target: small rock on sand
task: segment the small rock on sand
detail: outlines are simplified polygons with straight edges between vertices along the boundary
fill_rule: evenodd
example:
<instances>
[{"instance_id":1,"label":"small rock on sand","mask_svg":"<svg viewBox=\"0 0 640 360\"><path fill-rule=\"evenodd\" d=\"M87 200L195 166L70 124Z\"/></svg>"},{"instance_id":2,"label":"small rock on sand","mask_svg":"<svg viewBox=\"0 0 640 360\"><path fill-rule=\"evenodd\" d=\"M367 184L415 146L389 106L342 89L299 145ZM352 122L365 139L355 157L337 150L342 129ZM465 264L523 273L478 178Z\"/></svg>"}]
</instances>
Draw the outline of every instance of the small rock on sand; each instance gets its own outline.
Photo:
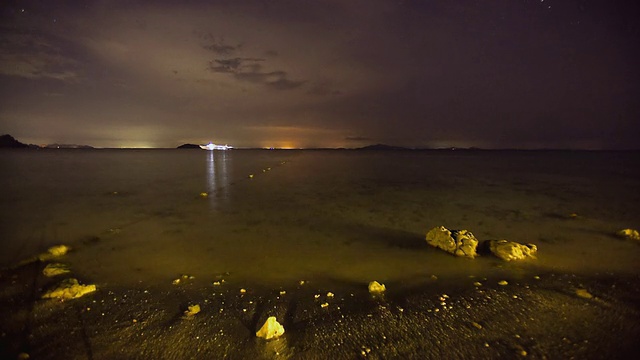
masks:
<instances>
[{"instance_id":1,"label":"small rock on sand","mask_svg":"<svg viewBox=\"0 0 640 360\"><path fill-rule=\"evenodd\" d=\"M200 312L201 310L199 305L197 304L193 304L195 305L189 305L187 310L185 311L184 312L185 317L191 317Z\"/></svg>"},{"instance_id":2,"label":"small rock on sand","mask_svg":"<svg viewBox=\"0 0 640 360\"><path fill-rule=\"evenodd\" d=\"M489 250L497 257L505 261L522 260L529 258L536 259L535 255L537 252L537 246L533 244L528 244L524 245L516 242L505 240L488 240L486 245L488 245Z\"/></svg>"},{"instance_id":3,"label":"small rock on sand","mask_svg":"<svg viewBox=\"0 0 640 360\"><path fill-rule=\"evenodd\" d=\"M380 284L380 283L376 281L373 281L369 283L368 287L368 291L372 294L377 295L383 293L385 290L386 292L386 287L384 284Z\"/></svg>"},{"instance_id":4,"label":"small rock on sand","mask_svg":"<svg viewBox=\"0 0 640 360\"><path fill-rule=\"evenodd\" d=\"M49 263L43 270L43 275L48 276L46 277L51 277L71 272L66 264L58 263Z\"/></svg>"},{"instance_id":5,"label":"small rock on sand","mask_svg":"<svg viewBox=\"0 0 640 360\"><path fill-rule=\"evenodd\" d=\"M78 298L83 296L89 293L96 291L96 285L83 285L79 284L78 280L74 278L70 278L64 280L55 288L45 293L41 298L56 298L64 300Z\"/></svg>"},{"instance_id":6,"label":"small rock on sand","mask_svg":"<svg viewBox=\"0 0 640 360\"><path fill-rule=\"evenodd\" d=\"M58 257L65 255L70 249L71 248L65 245L58 245L56 246L50 247L46 252L39 255L38 254L38 259L41 261L45 261Z\"/></svg>"},{"instance_id":7,"label":"small rock on sand","mask_svg":"<svg viewBox=\"0 0 640 360\"><path fill-rule=\"evenodd\" d=\"M640 241L640 232L637 231L639 230L631 229L623 229L619 231L616 234L620 237L627 239Z\"/></svg>"},{"instance_id":8,"label":"small rock on sand","mask_svg":"<svg viewBox=\"0 0 640 360\"><path fill-rule=\"evenodd\" d=\"M576 289L575 293L576 293L577 296L584 298L589 299L593 298L593 295L589 293L586 289Z\"/></svg>"},{"instance_id":9,"label":"small rock on sand","mask_svg":"<svg viewBox=\"0 0 640 360\"><path fill-rule=\"evenodd\" d=\"M283 326L278 322L275 316L270 316L266 321L262 327L256 332L256 336L262 338L266 340L274 339L279 337L284 334L285 330Z\"/></svg>"}]
</instances>

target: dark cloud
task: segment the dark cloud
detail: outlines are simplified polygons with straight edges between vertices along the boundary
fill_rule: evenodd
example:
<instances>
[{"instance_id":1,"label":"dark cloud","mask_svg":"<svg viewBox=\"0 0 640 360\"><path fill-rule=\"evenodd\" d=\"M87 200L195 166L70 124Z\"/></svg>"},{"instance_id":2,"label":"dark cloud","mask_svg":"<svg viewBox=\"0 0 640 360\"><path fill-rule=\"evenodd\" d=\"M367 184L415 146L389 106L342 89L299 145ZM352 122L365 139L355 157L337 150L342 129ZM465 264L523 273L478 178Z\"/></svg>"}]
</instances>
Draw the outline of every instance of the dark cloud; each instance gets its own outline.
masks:
<instances>
[{"instance_id":1,"label":"dark cloud","mask_svg":"<svg viewBox=\"0 0 640 360\"><path fill-rule=\"evenodd\" d=\"M261 61L264 61L264 59L244 58L233 58L229 59L215 59L209 63L209 69L214 72L225 73L237 73L243 69L256 67L254 66L259 65L254 63ZM249 63L248 65L245 63Z\"/></svg>"},{"instance_id":2,"label":"dark cloud","mask_svg":"<svg viewBox=\"0 0 640 360\"><path fill-rule=\"evenodd\" d=\"M47 34L3 28L0 34L0 74L22 77L31 79L46 78L68 81L77 81L80 75L81 64L68 55L69 51L65 51L65 42Z\"/></svg>"},{"instance_id":3,"label":"dark cloud","mask_svg":"<svg viewBox=\"0 0 640 360\"><path fill-rule=\"evenodd\" d=\"M242 48L242 44L230 45L225 43L225 39L223 37L217 38L209 33L204 34L199 32L193 32L197 37L207 43L201 46L205 49L213 52L218 55L226 56L230 55L234 53Z\"/></svg>"},{"instance_id":4,"label":"dark cloud","mask_svg":"<svg viewBox=\"0 0 640 360\"><path fill-rule=\"evenodd\" d=\"M274 71L263 71L263 66L261 63L266 59L258 58L232 58L230 59L215 59L210 62L209 67L210 71L218 73L224 73L231 74L236 80L264 85L275 90L289 90L297 88L303 85L306 81L295 81L288 79L288 73L280 70Z\"/></svg>"},{"instance_id":5,"label":"dark cloud","mask_svg":"<svg viewBox=\"0 0 640 360\"><path fill-rule=\"evenodd\" d=\"M136 2L87 0L80 7L74 1L10 0L0 8L0 127L13 131L63 134L67 132L90 138L98 132L109 133L110 139L171 139L179 127L182 139L195 141L206 131L221 137L215 141L249 145L268 144L270 128L281 138L301 139L299 129L315 144L343 145L352 141L370 141L416 146L637 148L640 119L640 32L638 7L631 1L579 0L510 1L442 0L416 1L363 0L301 0L143 1ZM187 126L175 125L175 119L187 119ZM27 143L50 141L26 138ZM71 142L85 143L81 137Z\"/></svg>"},{"instance_id":6,"label":"dark cloud","mask_svg":"<svg viewBox=\"0 0 640 360\"><path fill-rule=\"evenodd\" d=\"M236 47L228 45L218 44L211 44L213 45L203 46L205 49L210 50L219 55L228 55L232 53L232 52L236 50Z\"/></svg>"},{"instance_id":7,"label":"dark cloud","mask_svg":"<svg viewBox=\"0 0 640 360\"><path fill-rule=\"evenodd\" d=\"M292 81L287 78L287 73L283 71L261 72L259 64L254 64L249 67L250 71L243 71L233 72L234 77L239 80L253 83L262 84L276 90L290 90L301 86L306 82L302 81Z\"/></svg>"}]
</instances>

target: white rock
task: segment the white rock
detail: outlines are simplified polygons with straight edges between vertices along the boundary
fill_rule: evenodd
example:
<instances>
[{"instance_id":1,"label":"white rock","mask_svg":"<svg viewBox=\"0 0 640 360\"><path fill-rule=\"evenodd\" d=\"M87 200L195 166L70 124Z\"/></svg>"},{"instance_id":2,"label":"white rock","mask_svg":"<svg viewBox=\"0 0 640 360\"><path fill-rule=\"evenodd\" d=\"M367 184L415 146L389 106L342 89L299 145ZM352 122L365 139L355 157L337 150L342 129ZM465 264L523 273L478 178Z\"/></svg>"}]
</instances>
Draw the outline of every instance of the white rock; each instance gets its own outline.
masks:
<instances>
[{"instance_id":1,"label":"white rock","mask_svg":"<svg viewBox=\"0 0 640 360\"><path fill-rule=\"evenodd\" d=\"M70 271L68 266L64 264L60 263L49 263L43 270L43 275L48 276L46 277L51 277L67 273L71 272Z\"/></svg>"},{"instance_id":2,"label":"white rock","mask_svg":"<svg viewBox=\"0 0 640 360\"><path fill-rule=\"evenodd\" d=\"M533 244L522 245L516 242L504 240L489 240L488 243L490 251L496 256L506 261L519 260L530 258L536 259L537 246Z\"/></svg>"},{"instance_id":3,"label":"white rock","mask_svg":"<svg viewBox=\"0 0 640 360\"><path fill-rule=\"evenodd\" d=\"M266 321L262 327L256 332L256 336L267 340L274 339L279 337L283 335L285 331L284 327L279 323L274 316L270 316Z\"/></svg>"},{"instance_id":4,"label":"white rock","mask_svg":"<svg viewBox=\"0 0 640 360\"><path fill-rule=\"evenodd\" d=\"M380 294L386 291L386 287L384 284L380 284L380 283L376 281L373 281L369 283L368 287L368 291L372 294Z\"/></svg>"},{"instance_id":5,"label":"white rock","mask_svg":"<svg viewBox=\"0 0 640 360\"><path fill-rule=\"evenodd\" d=\"M64 280L55 288L45 293L41 298L56 298L64 300L69 299L73 299L81 297L89 293L96 291L96 285L91 284L89 285L83 285L79 284L78 280L74 278L70 278Z\"/></svg>"},{"instance_id":6,"label":"white rock","mask_svg":"<svg viewBox=\"0 0 640 360\"><path fill-rule=\"evenodd\" d=\"M201 309L199 305L197 304L193 304L195 305L189 305L187 310L185 311L184 312L185 317L191 317L195 315L201 311Z\"/></svg>"},{"instance_id":7,"label":"white rock","mask_svg":"<svg viewBox=\"0 0 640 360\"><path fill-rule=\"evenodd\" d=\"M65 245L58 245L49 248L46 253L43 253L37 256L40 261L45 261L62 256L66 254L67 254L70 249L71 248Z\"/></svg>"},{"instance_id":8,"label":"white rock","mask_svg":"<svg viewBox=\"0 0 640 360\"><path fill-rule=\"evenodd\" d=\"M426 235L426 239L427 243L457 256L473 258L477 255L476 250L478 243L478 241L470 231L466 230L450 230L442 226L431 229Z\"/></svg>"}]
</instances>

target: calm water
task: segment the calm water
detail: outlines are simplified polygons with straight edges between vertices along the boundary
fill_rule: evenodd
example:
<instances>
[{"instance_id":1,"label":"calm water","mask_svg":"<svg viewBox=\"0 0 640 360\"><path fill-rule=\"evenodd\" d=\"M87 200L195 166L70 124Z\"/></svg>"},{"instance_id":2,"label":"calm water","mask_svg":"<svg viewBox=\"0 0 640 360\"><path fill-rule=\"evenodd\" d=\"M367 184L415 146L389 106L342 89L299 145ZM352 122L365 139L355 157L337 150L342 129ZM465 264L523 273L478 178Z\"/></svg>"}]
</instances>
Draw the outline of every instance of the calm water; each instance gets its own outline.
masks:
<instances>
[{"instance_id":1,"label":"calm water","mask_svg":"<svg viewBox=\"0 0 640 360\"><path fill-rule=\"evenodd\" d=\"M426 246L423 235L431 228L442 225L452 229L469 229L480 239L506 239L539 245L539 259L531 264L507 265L535 271L638 273L640 245L610 236L621 228L640 228L640 159L637 153L547 152L371 152L350 151L248 151L209 152L196 150L58 150L54 151L0 151L0 217L1 265L7 267L59 243L69 244L76 250L65 258L76 272L96 283L129 286L137 284L168 284L180 274L189 274L206 284L225 272L229 282L284 286L306 280L351 284L378 280L409 284L429 277L486 276L505 268L493 258L459 259ZM568 218L574 212L580 217Z\"/></svg>"}]
</instances>

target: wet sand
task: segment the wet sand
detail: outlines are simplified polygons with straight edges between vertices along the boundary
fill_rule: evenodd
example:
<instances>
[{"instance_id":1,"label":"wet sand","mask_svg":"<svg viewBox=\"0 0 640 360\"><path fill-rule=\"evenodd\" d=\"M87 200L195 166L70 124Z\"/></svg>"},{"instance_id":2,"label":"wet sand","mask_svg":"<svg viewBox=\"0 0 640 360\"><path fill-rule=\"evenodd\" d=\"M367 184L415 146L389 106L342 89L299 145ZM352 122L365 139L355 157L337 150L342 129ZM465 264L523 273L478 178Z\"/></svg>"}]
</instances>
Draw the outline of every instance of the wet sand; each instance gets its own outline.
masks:
<instances>
[{"instance_id":1,"label":"wet sand","mask_svg":"<svg viewBox=\"0 0 640 360\"><path fill-rule=\"evenodd\" d=\"M65 277L46 278L42 274L45 263L34 262L17 268L3 271L0 280L1 328L0 359L16 359L28 353L30 359L341 359L368 358L374 359L509 358L523 357L536 359L575 358L635 358L640 346L640 277L634 275L606 274L586 276L566 273L539 273L534 270L514 271L518 266L505 269L510 277L482 278L462 277L455 279L428 278L414 284L386 283L387 291L381 298L369 295L366 284L341 282L334 279L311 279L279 288L268 288L255 284L235 282L232 274L219 275L226 280L220 286L202 285L197 279L183 280L179 285L124 287L100 284L97 292L72 300L41 300L42 293ZM286 329L285 336L269 342L258 338L254 334L269 316L276 316ZM190 304L200 304L201 312L187 319L182 315ZM593 298L581 297L575 292L579 289L586 290ZM72 274L86 284L91 281L80 274ZM502 279L508 279L508 285L497 284Z\"/></svg>"}]
</instances>

